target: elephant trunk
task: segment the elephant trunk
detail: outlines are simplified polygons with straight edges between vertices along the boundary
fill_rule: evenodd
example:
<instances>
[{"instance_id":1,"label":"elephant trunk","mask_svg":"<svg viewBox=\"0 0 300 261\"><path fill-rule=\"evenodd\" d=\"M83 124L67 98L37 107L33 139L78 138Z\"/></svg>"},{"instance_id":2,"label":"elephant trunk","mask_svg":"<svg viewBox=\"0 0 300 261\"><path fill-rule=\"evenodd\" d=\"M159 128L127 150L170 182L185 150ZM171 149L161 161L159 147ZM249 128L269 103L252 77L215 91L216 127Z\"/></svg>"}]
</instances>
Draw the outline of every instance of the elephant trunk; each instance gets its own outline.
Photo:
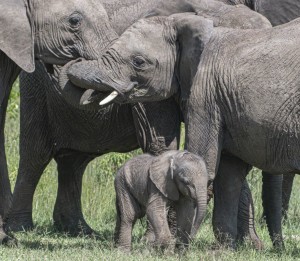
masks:
<instances>
[{"instance_id":1,"label":"elephant trunk","mask_svg":"<svg viewBox=\"0 0 300 261\"><path fill-rule=\"evenodd\" d=\"M67 102L73 106L87 109L88 110L99 109L99 100L101 105L104 105L112 101L113 99L118 98L122 100L122 94L114 90L119 88L119 86L125 86L111 80L105 70L105 65L101 65L101 69L103 66L103 73L99 69L99 64L102 60L94 61L88 61L81 58L70 62L61 68L59 74L59 86L61 94ZM125 92L135 87L137 82L130 82L125 88L121 88L121 90Z\"/></svg>"},{"instance_id":2,"label":"elephant trunk","mask_svg":"<svg viewBox=\"0 0 300 261\"><path fill-rule=\"evenodd\" d=\"M66 100L68 103L76 107L80 105L84 99L85 95L90 90L82 89L84 88L79 88L72 83L69 79L67 73L68 68L78 61L82 60L81 57L80 59L73 61L70 62L63 67L61 69L59 73L59 87L62 95Z\"/></svg>"},{"instance_id":3,"label":"elephant trunk","mask_svg":"<svg viewBox=\"0 0 300 261\"><path fill-rule=\"evenodd\" d=\"M208 190L204 189L200 191L202 192L197 193L196 215L194 221L193 227L190 235L191 239L194 238L203 220L206 213L207 201L207 191Z\"/></svg>"},{"instance_id":4,"label":"elephant trunk","mask_svg":"<svg viewBox=\"0 0 300 261\"><path fill-rule=\"evenodd\" d=\"M68 63L65 67L65 72L71 82L75 85L81 88L86 89L98 89L102 91L103 92L108 92L112 90L109 88L104 88L106 87L101 84L101 82L97 81L97 77L100 73L98 66L98 62L96 60L90 61L88 61L80 59L75 62L71 63L73 62Z\"/></svg>"},{"instance_id":5,"label":"elephant trunk","mask_svg":"<svg viewBox=\"0 0 300 261\"><path fill-rule=\"evenodd\" d=\"M85 109L99 109L93 101L101 100L107 96L107 92L108 93L112 92L110 88L104 89L106 88L94 81L93 76L97 67L97 61L87 61L81 58L70 62L63 67L61 69L59 73L59 87L62 95L66 100L70 104L76 107L83 105ZM101 92L97 90L99 84L102 88ZM70 75L69 70L71 70L71 74ZM81 64L78 67L77 64ZM85 106L89 104L91 106Z\"/></svg>"}]
</instances>

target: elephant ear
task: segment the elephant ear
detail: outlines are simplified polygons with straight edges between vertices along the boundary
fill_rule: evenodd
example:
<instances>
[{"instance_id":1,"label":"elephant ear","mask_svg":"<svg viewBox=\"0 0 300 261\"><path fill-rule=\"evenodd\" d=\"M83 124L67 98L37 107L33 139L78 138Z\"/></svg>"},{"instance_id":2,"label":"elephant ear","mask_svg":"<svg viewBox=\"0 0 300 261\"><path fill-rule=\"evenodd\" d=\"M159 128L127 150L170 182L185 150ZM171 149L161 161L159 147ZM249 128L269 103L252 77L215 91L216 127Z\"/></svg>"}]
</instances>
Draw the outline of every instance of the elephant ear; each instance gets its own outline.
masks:
<instances>
[{"instance_id":1,"label":"elephant ear","mask_svg":"<svg viewBox=\"0 0 300 261\"><path fill-rule=\"evenodd\" d=\"M186 100L189 95L189 91L194 77L197 71L198 66L200 61L201 55L205 46L209 40L212 34L214 28L213 21L200 16L193 14L188 13L184 14L176 14L169 17L169 19L173 19L173 24L175 31L177 35L177 41L179 49L179 57L177 61L178 66L177 77L178 77L181 91L181 99Z\"/></svg>"},{"instance_id":2,"label":"elephant ear","mask_svg":"<svg viewBox=\"0 0 300 261\"><path fill-rule=\"evenodd\" d=\"M22 69L28 72L33 72L35 67L34 62L34 31L33 24L30 19L28 15L28 7L24 0L0 0L0 9L1 13L0 18L0 51L2 51Z\"/></svg>"},{"instance_id":3,"label":"elephant ear","mask_svg":"<svg viewBox=\"0 0 300 261\"><path fill-rule=\"evenodd\" d=\"M173 201L175 201L179 199L179 192L173 178L173 168L174 168L172 164L173 162L172 157L161 156L157 156L153 161L149 169L149 176L151 180L157 188L164 196Z\"/></svg>"}]
</instances>

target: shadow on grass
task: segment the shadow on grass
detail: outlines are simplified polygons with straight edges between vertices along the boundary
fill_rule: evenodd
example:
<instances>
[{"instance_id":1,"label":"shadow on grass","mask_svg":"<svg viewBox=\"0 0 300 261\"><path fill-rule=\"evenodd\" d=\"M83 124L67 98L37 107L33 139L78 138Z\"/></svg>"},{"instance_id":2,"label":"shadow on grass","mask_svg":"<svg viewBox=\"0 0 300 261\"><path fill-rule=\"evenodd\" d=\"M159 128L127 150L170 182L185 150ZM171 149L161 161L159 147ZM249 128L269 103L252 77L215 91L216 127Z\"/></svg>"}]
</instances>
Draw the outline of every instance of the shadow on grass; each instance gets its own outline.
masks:
<instances>
[{"instance_id":1,"label":"shadow on grass","mask_svg":"<svg viewBox=\"0 0 300 261\"><path fill-rule=\"evenodd\" d=\"M92 235L85 235L73 236L67 233L60 232L51 225L47 225L45 226L40 226L29 232L21 232L17 234L19 241L20 245L26 248L34 250L41 250L54 251L60 249L78 249L82 248L89 249L99 248L108 249L113 248L113 238L114 234L113 230L107 228L101 229L101 232L96 232Z\"/></svg>"}]
</instances>

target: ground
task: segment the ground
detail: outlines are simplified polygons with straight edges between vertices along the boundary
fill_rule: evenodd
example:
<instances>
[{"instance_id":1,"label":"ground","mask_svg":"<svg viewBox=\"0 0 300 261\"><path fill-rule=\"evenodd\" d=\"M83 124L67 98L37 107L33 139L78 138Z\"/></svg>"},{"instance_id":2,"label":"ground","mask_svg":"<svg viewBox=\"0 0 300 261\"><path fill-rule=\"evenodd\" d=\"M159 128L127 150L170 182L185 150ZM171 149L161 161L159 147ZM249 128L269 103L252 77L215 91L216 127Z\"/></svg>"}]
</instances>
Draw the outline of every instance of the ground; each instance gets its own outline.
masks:
<instances>
[{"instance_id":1,"label":"ground","mask_svg":"<svg viewBox=\"0 0 300 261\"><path fill-rule=\"evenodd\" d=\"M133 251L131 255L118 252L113 246L113 234L115 223L115 195L113 187L114 175L119 166L133 155L140 152L139 151L127 154L118 154L112 153L97 159L89 165L84 177L82 202L84 214L88 223L100 234L99 240L81 237L72 238L64 234L57 233L52 226L52 215L57 189L57 175L55 163L51 162L41 179L35 194L33 208L33 217L36 227L31 233L20 232L15 234L19 241L19 246L14 248L0 247L0 261L13 260L49 260L53 261L60 260L85 260L179 260L256 260L300 260L300 199L298 191L300 186L300 177L296 178L290 205L289 220L284 224L283 231L285 238L286 252L278 253L272 249L271 244L265 224L259 222L262 213L261 200L261 172L255 168L248 177L255 202L256 225L259 235L265 243L265 250L259 252L252 249L250 245L241 246L236 252L216 248L215 242L212 232L211 220L212 206L210 206L204 223L187 253L183 256L177 254L165 256L148 248L139 241L145 230L145 221L137 222L133 236ZM19 96L18 87L16 82L11 96L6 127L6 144L11 182L13 187L16 178L18 165L19 115Z\"/></svg>"}]
</instances>

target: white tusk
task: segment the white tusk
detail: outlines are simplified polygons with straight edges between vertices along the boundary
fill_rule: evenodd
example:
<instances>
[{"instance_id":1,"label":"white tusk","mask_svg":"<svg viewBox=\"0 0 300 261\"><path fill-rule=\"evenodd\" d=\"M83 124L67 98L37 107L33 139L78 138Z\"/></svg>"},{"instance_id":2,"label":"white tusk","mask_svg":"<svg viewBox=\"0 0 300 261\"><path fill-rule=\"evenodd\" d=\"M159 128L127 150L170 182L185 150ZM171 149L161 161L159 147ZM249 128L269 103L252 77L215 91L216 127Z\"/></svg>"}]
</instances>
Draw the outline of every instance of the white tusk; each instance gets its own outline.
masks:
<instances>
[{"instance_id":1,"label":"white tusk","mask_svg":"<svg viewBox=\"0 0 300 261\"><path fill-rule=\"evenodd\" d=\"M113 92L100 102L99 105L101 105L101 106L106 104L110 102L115 99L118 95L118 92L117 91L113 91Z\"/></svg>"},{"instance_id":2,"label":"white tusk","mask_svg":"<svg viewBox=\"0 0 300 261\"><path fill-rule=\"evenodd\" d=\"M91 103L89 100L84 100L82 103L82 105L87 105Z\"/></svg>"}]
</instances>

